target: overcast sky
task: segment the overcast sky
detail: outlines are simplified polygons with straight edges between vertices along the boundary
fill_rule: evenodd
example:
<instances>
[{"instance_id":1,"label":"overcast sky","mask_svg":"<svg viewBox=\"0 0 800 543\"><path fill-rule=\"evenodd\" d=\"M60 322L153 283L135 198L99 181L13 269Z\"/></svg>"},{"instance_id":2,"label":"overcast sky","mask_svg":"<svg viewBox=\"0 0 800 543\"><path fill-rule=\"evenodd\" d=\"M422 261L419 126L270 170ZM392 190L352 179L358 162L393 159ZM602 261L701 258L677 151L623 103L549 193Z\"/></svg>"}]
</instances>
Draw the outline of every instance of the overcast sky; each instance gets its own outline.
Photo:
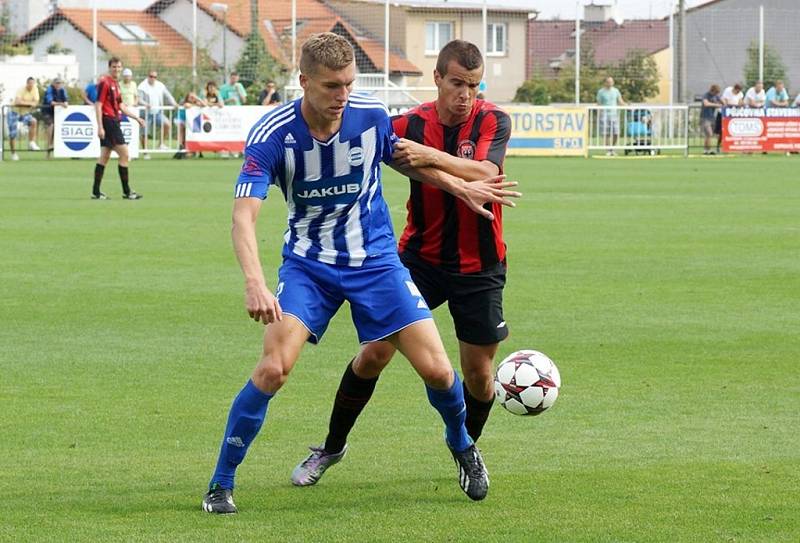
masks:
<instances>
[{"instance_id":1,"label":"overcast sky","mask_svg":"<svg viewBox=\"0 0 800 543\"><path fill-rule=\"evenodd\" d=\"M487 0L489 6L507 6L531 8L541 12L540 18L550 18L554 17L567 18L574 18L575 10L575 2L571 0ZM661 17L667 15L671 5L677 4L677 0L617 0L619 10L624 18L638 18ZM140 9L152 4L154 0L96 0L98 8L119 8ZM90 7L93 0L59 0L59 5L66 7ZM446 0L413 0L417 3L429 3L433 5L447 4ZM710 0L687 0L687 6L692 7ZM459 3L473 3L482 6L483 0L453 0ZM613 0L597 0L605 2L613 2ZM583 0L585 4L588 0Z\"/></svg>"}]
</instances>

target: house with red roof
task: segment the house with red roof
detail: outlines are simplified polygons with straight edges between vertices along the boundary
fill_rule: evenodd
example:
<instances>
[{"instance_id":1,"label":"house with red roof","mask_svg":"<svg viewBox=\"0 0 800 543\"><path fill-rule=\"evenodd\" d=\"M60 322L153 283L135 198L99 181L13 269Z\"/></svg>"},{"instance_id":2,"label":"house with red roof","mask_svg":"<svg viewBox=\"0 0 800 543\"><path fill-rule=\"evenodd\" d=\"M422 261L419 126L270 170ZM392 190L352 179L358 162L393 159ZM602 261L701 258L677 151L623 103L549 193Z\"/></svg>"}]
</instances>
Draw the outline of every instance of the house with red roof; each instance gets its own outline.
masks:
<instances>
[{"instance_id":1,"label":"house with red roof","mask_svg":"<svg viewBox=\"0 0 800 543\"><path fill-rule=\"evenodd\" d=\"M384 72L384 43L373 35L354 25L351 20L331 8L327 3L320 0L296 0L296 38L294 56L292 49L292 0L258 0L258 20L253 26L249 0L229 0L219 3L208 0L197 0L198 11L197 24L198 46L207 50L212 58L221 65L225 57L229 66L233 66L241 54L247 36L255 26L263 39L269 53L291 73L299 60L301 46L311 34L329 31L346 37L355 48L357 71L361 74L380 73ZM192 0L158 0L147 8L147 12L163 20L189 41L193 35ZM406 77L418 77L422 75L420 68L408 60L402 50L391 48L389 56L389 70L391 82L404 86ZM225 6L226 10L218 9Z\"/></svg>"},{"instance_id":2,"label":"house with red roof","mask_svg":"<svg viewBox=\"0 0 800 543\"><path fill-rule=\"evenodd\" d=\"M656 103L666 103L669 99L669 89L671 74L672 51L669 40L669 23L667 19L633 20L618 22L612 19L598 21L587 20L582 22L581 35L581 50L585 53L589 48L594 56L595 64L599 66L612 66L625 58L626 54L635 49L643 52L655 60L659 73L659 95L649 101ZM564 67L574 67L576 53L576 29L574 20L530 20L529 24L528 43L529 54L526 72L527 77L555 78Z\"/></svg>"},{"instance_id":3,"label":"house with red roof","mask_svg":"<svg viewBox=\"0 0 800 543\"><path fill-rule=\"evenodd\" d=\"M192 55L192 44L164 21L151 13L133 10L97 10L97 20L98 74L105 73L107 59L113 56L121 58L125 66L138 67L149 63L167 67L190 66ZM51 45L58 44L69 47L76 56L80 66L79 78L83 82L90 80L94 75L93 58L93 14L91 9L59 9L18 39L20 43L27 43L36 57L44 57Z\"/></svg>"}]
</instances>

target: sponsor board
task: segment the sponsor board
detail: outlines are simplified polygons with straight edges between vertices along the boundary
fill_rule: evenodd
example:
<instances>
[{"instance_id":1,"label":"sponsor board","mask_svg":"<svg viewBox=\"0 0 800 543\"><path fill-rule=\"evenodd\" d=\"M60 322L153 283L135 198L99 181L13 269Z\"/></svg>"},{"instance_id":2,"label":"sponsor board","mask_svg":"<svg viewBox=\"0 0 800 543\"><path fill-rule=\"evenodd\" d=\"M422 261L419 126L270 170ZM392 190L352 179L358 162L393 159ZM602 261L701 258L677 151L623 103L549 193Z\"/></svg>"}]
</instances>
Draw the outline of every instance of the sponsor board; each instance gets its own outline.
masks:
<instances>
[{"instance_id":1,"label":"sponsor board","mask_svg":"<svg viewBox=\"0 0 800 543\"><path fill-rule=\"evenodd\" d=\"M722 127L723 133L722 149L726 152L800 152L800 111L794 108L727 108L723 113Z\"/></svg>"},{"instance_id":2,"label":"sponsor board","mask_svg":"<svg viewBox=\"0 0 800 543\"><path fill-rule=\"evenodd\" d=\"M512 125L512 132L507 151L508 156L585 156L587 152L588 126L588 113L586 108L580 107L519 106L502 107L510 117Z\"/></svg>"},{"instance_id":3,"label":"sponsor board","mask_svg":"<svg viewBox=\"0 0 800 543\"><path fill-rule=\"evenodd\" d=\"M219 151L242 152L245 146L245 141L250 130L265 114L279 106L227 106L220 108L216 107L196 108L192 107L186 109L186 149L191 152L204 151Z\"/></svg>"},{"instance_id":4,"label":"sponsor board","mask_svg":"<svg viewBox=\"0 0 800 543\"><path fill-rule=\"evenodd\" d=\"M82 106L54 107L54 156L70 158L99 158L101 148L97 128L94 106ZM128 149L130 158L137 158L139 149L139 131L140 127L138 123L124 116L121 127ZM116 157L116 153L112 152L112 156Z\"/></svg>"}]
</instances>

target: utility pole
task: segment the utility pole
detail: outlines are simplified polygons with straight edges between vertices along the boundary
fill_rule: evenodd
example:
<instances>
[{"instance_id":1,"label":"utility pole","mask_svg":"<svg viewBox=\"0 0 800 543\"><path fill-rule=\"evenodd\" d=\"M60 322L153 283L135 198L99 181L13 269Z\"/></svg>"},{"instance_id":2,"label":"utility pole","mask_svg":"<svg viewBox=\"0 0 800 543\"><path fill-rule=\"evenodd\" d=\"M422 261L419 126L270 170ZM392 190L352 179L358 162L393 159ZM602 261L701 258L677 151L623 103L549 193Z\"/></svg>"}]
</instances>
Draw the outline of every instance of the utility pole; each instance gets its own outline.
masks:
<instances>
[{"instance_id":1,"label":"utility pole","mask_svg":"<svg viewBox=\"0 0 800 543\"><path fill-rule=\"evenodd\" d=\"M678 37L680 44L680 51L679 60L680 64L679 75L679 103L686 103L688 100L688 89L687 48L686 6L686 0L679 0L679 20Z\"/></svg>"}]
</instances>

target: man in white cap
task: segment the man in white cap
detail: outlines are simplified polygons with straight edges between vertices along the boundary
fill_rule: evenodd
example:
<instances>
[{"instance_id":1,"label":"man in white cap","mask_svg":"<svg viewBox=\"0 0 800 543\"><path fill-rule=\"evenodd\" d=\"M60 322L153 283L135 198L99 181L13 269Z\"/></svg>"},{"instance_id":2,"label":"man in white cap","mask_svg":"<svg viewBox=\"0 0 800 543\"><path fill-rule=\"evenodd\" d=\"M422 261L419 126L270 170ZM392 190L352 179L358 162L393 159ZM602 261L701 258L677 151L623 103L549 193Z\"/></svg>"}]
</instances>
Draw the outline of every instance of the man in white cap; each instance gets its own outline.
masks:
<instances>
[{"instance_id":1,"label":"man in white cap","mask_svg":"<svg viewBox=\"0 0 800 543\"><path fill-rule=\"evenodd\" d=\"M125 68L122 72L122 80L119 84L120 86L122 102L127 106L134 107L139 105L138 92L138 88L136 83L132 78L133 75L131 69Z\"/></svg>"}]
</instances>

